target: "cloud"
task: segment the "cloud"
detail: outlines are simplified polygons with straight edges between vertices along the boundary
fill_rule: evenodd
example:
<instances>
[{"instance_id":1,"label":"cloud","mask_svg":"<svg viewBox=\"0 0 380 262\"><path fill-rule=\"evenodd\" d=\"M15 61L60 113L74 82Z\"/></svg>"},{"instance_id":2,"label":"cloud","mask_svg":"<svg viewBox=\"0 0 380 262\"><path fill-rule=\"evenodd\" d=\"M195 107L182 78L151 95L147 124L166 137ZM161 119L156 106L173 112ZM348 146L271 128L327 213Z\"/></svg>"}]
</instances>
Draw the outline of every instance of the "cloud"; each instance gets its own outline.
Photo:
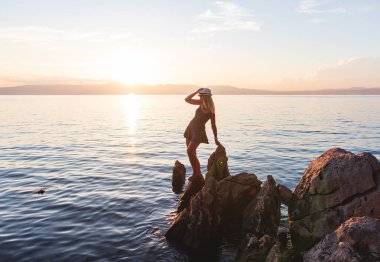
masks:
<instances>
[{"instance_id":1,"label":"cloud","mask_svg":"<svg viewBox=\"0 0 380 262\"><path fill-rule=\"evenodd\" d=\"M198 21L195 27L193 28L192 33L201 34L207 34L224 31L260 31L261 27L261 24L257 22L254 18L253 12L236 4L231 2L221 1L216 1L215 4L217 8L214 10L208 10L198 16Z\"/></svg>"},{"instance_id":2,"label":"cloud","mask_svg":"<svg viewBox=\"0 0 380 262\"><path fill-rule=\"evenodd\" d=\"M312 14L331 13L347 13L348 11L349 10L340 7L326 8L324 7L327 5L332 1L330 0L301 0L298 5L296 10L300 13Z\"/></svg>"},{"instance_id":3,"label":"cloud","mask_svg":"<svg viewBox=\"0 0 380 262\"><path fill-rule=\"evenodd\" d=\"M20 26L18 27L0 27L0 40L9 42L18 43L22 43L26 42L28 43L49 44L54 43L60 41L78 41L101 42L114 42L122 40L126 37L124 34L116 33L88 32L84 32L72 30L66 30L50 28L46 27L34 26Z\"/></svg>"}]
</instances>

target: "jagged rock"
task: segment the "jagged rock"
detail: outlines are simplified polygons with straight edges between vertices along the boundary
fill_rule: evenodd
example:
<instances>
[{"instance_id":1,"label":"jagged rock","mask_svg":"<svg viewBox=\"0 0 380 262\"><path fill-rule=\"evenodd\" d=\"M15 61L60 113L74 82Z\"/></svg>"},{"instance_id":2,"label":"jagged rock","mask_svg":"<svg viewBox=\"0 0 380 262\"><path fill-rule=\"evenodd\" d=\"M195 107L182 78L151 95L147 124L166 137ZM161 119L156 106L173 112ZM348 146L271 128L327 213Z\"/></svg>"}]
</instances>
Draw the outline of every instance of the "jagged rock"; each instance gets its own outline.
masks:
<instances>
[{"instance_id":1,"label":"jagged rock","mask_svg":"<svg viewBox=\"0 0 380 262\"><path fill-rule=\"evenodd\" d=\"M281 214L280 209L281 204L278 192L277 193L276 182L271 175L267 176L267 181L264 182L256 198L253 199L248 205L244 211L243 218L242 226L244 231L248 232L253 233L257 236L260 237L266 234L274 237L277 235L277 231L280 221Z\"/></svg>"},{"instance_id":2,"label":"jagged rock","mask_svg":"<svg viewBox=\"0 0 380 262\"><path fill-rule=\"evenodd\" d=\"M277 185L277 189L281 203L282 203L288 206L290 205L292 201L295 197L290 189L283 185L279 184Z\"/></svg>"},{"instance_id":3,"label":"jagged rock","mask_svg":"<svg viewBox=\"0 0 380 262\"><path fill-rule=\"evenodd\" d=\"M222 146L219 146L210 158L204 187L192 198L189 206L181 211L173 221L165 235L168 240L192 249L207 249L210 245L215 244L219 236L224 233L221 227L221 222L225 222L229 219L227 214L231 214L237 207L241 207L238 213L242 214L246 204L253 198L261 183L254 174L245 173L241 173L235 176L230 176L228 170L226 152Z\"/></svg>"},{"instance_id":4,"label":"jagged rock","mask_svg":"<svg viewBox=\"0 0 380 262\"><path fill-rule=\"evenodd\" d=\"M275 239L280 221L280 206L281 204L275 181L272 176L267 176L267 181L264 182L256 197L247 206L244 211L242 223L242 228L244 232L248 232L245 239L238 252L237 261L264 261L275 242Z\"/></svg>"},{"instance_id":5,"label":"jagged rock","mask_svg":"<svg viewBox=\"0 0 380 262\"><path fill-rule=\"evenodd\" d=\"M380 220L378 219L367 217L355 217L348 220L332 233L328 235L320 242L304 254L304 262L332 261L336 262L345 261L380 261Z\"/></svg>"},{"instance_id":6,"label":"jagged rock","mask_svg":"<svg viewBox=\"0 0 380 262\"><path fill-rule=\"evenodd\" d=\"M216 149L210 156L208 160L207 169L206 179L209 174L212 174L213 178L214 178L218 181L221 180L230 175L229 169L227 164L228 158L227 159L225 148L221 145L219 145Z\"/></svg>"},{"instance_id":7,"label":"jagged rock","mask_svg":"<svg viewBox=\"0 0 380 262\"><path fill-rule=\"evenodd\" d=\"M289 226L295 243L302 244L305 249L309 248L328 234L332 232L342 223L351 217L358 216L368 216L380 218L380 187L378 182L380 179L380 164L376 158L369 153L363 153L355 155L340 148L334 148L327 151L313 161L305 171L299 183L294 192L295 197L289 206Z\"/></svg>"},{"instance_id":8,"label":"jagged rock","mask_svg":"<svg viewBox=\"0 0 380 262\"><path fill-rule=\"evenodd\" d=\"M172 188L173 192L178 193L182 192L183 187L185 183L186 172L186 168L185 167L182 163L177 160L176 161L173 167L172 182Z\"/></svg>"}]
</instances>

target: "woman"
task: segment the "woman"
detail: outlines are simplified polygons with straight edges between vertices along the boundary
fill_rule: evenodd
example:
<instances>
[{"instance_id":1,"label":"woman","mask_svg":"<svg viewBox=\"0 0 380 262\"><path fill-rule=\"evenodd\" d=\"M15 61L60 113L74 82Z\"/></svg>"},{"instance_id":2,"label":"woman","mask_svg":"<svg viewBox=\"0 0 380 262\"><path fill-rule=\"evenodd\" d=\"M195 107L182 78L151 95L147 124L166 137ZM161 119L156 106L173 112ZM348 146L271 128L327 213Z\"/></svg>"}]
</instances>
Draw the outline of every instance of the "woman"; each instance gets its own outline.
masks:
<instances>
[{"instance_id":1,"label":"woman","mask_svg":"<svg viewBox=\"0 0 380 262\"><path fill-rule=\"evenodd\" d=\"M204 184L204 180L202 175L199 161L196 154L196 150L200 143L204 143L208 144L208 139L206 134L205 125L210 118L216 146L220 144L217 137L217 130L215 120L215 107L212 98L211 90L207 88L200 88L200 89L186 97L185 100L188 103L195 105L199 105L195 113L195 115L188 125L184 133L184 137L186 138L187 152L193 171L192 175L189 179L189 184L188 189L193 189L189 191L195 191L195 194ZM198 92L200 99L192 99Z\"/></svg>"}]
</instances>

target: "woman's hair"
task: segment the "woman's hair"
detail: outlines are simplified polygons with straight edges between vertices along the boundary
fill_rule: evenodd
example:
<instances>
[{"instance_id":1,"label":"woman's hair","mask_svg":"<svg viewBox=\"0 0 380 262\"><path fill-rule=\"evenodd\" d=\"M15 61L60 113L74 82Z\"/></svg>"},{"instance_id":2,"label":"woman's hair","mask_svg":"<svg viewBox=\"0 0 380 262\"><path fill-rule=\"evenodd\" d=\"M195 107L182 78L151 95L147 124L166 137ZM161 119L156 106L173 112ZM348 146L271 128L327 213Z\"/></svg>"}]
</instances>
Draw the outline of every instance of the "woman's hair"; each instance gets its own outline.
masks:
<instances>
[{"instance_id":1,"label":"woman's hair","mask_svg":"<svg viewBox=\"0 0 380 262\"><path fill-rule=\"evenodd\" d=\"M214 114L215 112L215 108L214 103L212 97L207 95L208 96L202 96L203 98L203 102L202 100L203 107L209 110L210 112Z\"/></svg>"}]
</instances>

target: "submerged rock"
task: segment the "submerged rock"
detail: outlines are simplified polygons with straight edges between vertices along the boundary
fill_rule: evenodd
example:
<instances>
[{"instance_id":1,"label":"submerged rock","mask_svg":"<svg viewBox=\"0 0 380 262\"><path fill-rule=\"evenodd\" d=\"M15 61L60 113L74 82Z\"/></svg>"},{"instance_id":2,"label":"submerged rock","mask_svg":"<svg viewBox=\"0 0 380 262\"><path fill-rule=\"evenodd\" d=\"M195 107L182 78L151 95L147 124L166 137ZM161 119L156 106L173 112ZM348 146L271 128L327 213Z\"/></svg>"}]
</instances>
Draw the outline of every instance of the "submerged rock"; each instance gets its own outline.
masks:
<instances>
[{"instance_id":1,"label":"submerged rock","mask_svg":"<svg viewBox=\"0 0 380 262\"><path fill-rule=\"evenodd\" d=\"M173 167L172 182L172 188L173 192L177 193L177 194L182 192L183 187L185 183L186 172L186 168L185 167L182 163L177 160L176 161Z\"/></svg>"},{"instance_id":2,"label":"submerged rock","mask_svg":"<svg viewBox=\"0 0 380 262\"><path fill-rule=\"evenodd\" d=\"M313 161L305 171L299 183L294 192L294 197L289 206L289 225L293 238L295 242L302 245L306 249L322 239L326 235L332 232L342 223L348 219L355 216L368 216L376 218L380 218L380 164L376 158L369 153L363 153L355 155L340 148L334 148L327 151Z\"/></svg>"},{"instance_id":3,"label":"submerged rock","mask_svg":"<svg viewBox=\"0 0 380 262\"><path fill-rule=\"evenodd\" d=\"M340 261L380 261L380 220L367 217L355 217L348 220L332 233L328 235L320 242L304 254L304 262L333 261L339 262Z\"/></svg>"}]
</instances>

